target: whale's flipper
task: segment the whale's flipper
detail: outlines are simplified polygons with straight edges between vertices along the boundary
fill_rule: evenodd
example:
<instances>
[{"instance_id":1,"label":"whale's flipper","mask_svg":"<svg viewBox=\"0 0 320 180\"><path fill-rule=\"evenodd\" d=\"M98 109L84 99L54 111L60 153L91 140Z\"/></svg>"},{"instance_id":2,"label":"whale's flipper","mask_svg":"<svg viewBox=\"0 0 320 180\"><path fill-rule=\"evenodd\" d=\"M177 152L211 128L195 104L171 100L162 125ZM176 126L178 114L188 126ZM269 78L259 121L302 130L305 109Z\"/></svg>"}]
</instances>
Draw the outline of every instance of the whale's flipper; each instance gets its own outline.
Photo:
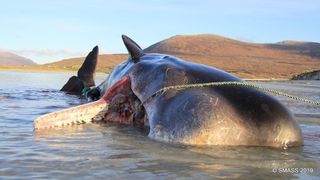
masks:
<instances>
[{"instance_id":1,"label":"whale's flipper","mask_svg":"<svg viewBox=\"0 0 320 180\"><path fill-rule=\"evenodd\" d=\"M78 71L78 74L77 74L81 81L84 83L85 87L90 87L95 86L94 78L96 69L97 62L98 58L99 50L98 46L95 46L92 51L88 54L84 62Z\"/></svg>"},{"instance_id":2,"label":"whale's flipper","mask_svg":"<svg viewBox=\"0 0 320 180\"><path fill-rule=\"evenodd\" d=\"M60 91L63 91L75 94L81 94L81 92L84 88L84 85L82 81L76 76L72 76L62 88Z\"/></svg>"},{"instance_id":3,"label":"whale's flipper","mask_svg":"<svg viewBox=\"0 0 320 180\"><path fill-rule=\"evenodd\" d=\"M84 88L89 88L93 86L95 86L94 78L97 64L99 51L98 46L97 46L93 48L93 49L87 56L85 60L82 65L78 71L77 76L72 76L68 81L62 88L60 91L63 91L79 95L81 95Z\"/></svg>"}]
</instances>

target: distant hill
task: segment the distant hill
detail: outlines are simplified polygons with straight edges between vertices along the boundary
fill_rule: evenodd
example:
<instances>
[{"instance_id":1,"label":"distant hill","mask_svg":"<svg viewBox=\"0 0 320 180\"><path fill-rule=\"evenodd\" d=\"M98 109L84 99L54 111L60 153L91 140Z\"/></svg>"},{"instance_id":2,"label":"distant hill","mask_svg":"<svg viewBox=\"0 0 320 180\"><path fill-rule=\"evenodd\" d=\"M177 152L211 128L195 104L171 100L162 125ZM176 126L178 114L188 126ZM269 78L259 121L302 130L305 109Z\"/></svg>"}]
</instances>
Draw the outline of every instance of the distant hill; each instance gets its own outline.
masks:
<instances>
[{"instance_id":1,"label":"distant hill","mask_svg":"<svg viewBox=\"0 0 320 180\"><path fill-rule=\"evenodd\" d=\"M122 62L127 59L128 59L128 55L126 54L101 54L103 55L99 55L99 57L97 69L98 72L109 72L118 64ZM40 66L43 66L51 68L62 68L68 70L73 70L77 71L79 69L83 62L85 58L86 57L81 57L77 58L74 58L66 59L59 61L42 65Z\"/></svg>"},{"instance_id":2,"label":"distant hill","mask_svg":"<svg viewBox=\"0 0 320 180\"><path fill-rule=\"evenodd\" d=\"M11 66L30 66L37 65L36 63L31 60L21 56L8 52L0 51L0 65Z\"/></svg>"},{"instance_id":3,"label":"distant hill","mask_svg":"<svg viewBox=\"0 0 320 180\"><path fill-rule=\"evenodd\" d=\"M144 50L146 53L161 53L173 55L192 62L200 63L219 68L234 74L243 78L266 78L289 79L294 75L320 68L320 43L310 42L287 41L271 44L261 44L244 42L216 35L206 34L201 35L178 35L154 44ZM123 54L114 54L110 55L100 55L99 58L98 70L103 72L110 71L114 66L127 59L127 55ZM79 68L82 63L84 58L77 58L64 60L57 62L44 65L46 66L70 68L75 70Z\"/></svg>"}]
</instances>

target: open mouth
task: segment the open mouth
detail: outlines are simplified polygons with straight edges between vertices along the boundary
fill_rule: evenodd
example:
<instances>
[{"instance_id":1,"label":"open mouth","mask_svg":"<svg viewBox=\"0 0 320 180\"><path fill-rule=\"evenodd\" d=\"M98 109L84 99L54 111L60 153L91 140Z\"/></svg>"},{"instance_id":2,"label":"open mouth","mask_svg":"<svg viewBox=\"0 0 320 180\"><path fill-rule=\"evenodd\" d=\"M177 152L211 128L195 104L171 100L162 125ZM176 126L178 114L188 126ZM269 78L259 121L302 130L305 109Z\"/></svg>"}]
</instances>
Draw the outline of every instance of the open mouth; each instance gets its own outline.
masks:
<instances>
[{"instance_id":1,"label":"open mouth","mask_svg":"<svg viewBox=\"0 0 320 180\"><path fill-rule=\"evenodd\" d=\"M131 84L130 77L126 76L118 82L105 94L103 98L108 102L108 109L105 114L103 121L107 123L112 122L118 122L121 124L126 124L141 127L145 126L146 116L145 108L144 108L141 102L131 89Z\"/></svg>"},{"instance_id":2,"label":"open mouth","mask_svg":"<svg viewBox=\"0 0 320 180\"><path fill-rule=\"evenodd\" d=\"M146 111L141 102L131 89L131 82L130 77L126 76L115 84L106 92L102 98L97 101L74 107L58 111L41 116L35 120L34 125L34 129L41 129L46 128L80 124L91 122L95 122L118 123L127 125L131 125L139 127L145 126L147 119Z\"/></svg>"}]
</instances>

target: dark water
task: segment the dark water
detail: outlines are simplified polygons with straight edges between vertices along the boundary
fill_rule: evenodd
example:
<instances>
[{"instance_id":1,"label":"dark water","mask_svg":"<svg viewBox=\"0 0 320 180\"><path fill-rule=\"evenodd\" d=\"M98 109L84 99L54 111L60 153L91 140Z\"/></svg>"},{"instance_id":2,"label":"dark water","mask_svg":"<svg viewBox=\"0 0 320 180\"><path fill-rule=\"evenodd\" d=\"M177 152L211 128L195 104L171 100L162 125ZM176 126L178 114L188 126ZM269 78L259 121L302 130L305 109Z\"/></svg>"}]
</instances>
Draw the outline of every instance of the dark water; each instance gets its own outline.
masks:
<instances>
[{"instance_id":1,"label":"dark water","mask_svg":"<svg viewBox=\"0 0 320 180\"><path fill-rule=\"evenodd\" d=\"M62 73L29 73L0 71L0 179L29 179L33 178L50 179L67 179L71 178L90 179L177 179L204 179L223 178L250 179L291 178L320 179L320 108L281 97L279 99L290 108L296 116L304 134L305 146L300 148L278 149L255 147L200 147L176 145L157 142L149 139L141 132L134 129L104 126L95 124L88 124L33 132L33 120L40 115L86 102L85 100L57 91L71 75ZM261 82L257 83L271 88L283 90L296 95L307 97L314 100L320 101L320 81L284 81L282 82ZM102 80L104 75L99 75L98 81Z\"/></svg>"}]
</instances>

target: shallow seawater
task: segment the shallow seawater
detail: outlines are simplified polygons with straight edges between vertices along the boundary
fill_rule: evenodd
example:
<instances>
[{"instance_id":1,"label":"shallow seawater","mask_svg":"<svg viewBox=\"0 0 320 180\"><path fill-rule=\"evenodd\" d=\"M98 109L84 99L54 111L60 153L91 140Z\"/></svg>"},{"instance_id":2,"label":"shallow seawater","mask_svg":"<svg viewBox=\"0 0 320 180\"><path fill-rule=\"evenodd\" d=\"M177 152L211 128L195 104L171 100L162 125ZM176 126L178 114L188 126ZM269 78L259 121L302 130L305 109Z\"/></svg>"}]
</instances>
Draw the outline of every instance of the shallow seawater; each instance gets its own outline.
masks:
<instances>
[{"instance_id":1,"label":"shallow seawater","mask_svg":"<svg viewBox=\"0 0 320 180\"><path fill-rule=\"evenodd\" d=\"M133 128L93 124L89 124L37 131L33 131L33 120L40 115L61 109L85 103L85 100L73 95L69 95L58 91L71 75L64 73L32 73L0 71L0 179L29 179L33 178L66 179L72 178L89 179L179 179L196 179L231 178L242 179L299 178L320 179L320 107L318 107L281 97L277 97L295 114L304 134L305 146L299 148L279 149L256 147L201 147L177 145L153 141L147 138L144 133ZM320 81L276 81L274 82L261 82L255 83L267 87L285 91L291 94L297 95L320 101ZM103 80L104 75L97 75L98 82Z\"/></svg>"}]
</instances>

